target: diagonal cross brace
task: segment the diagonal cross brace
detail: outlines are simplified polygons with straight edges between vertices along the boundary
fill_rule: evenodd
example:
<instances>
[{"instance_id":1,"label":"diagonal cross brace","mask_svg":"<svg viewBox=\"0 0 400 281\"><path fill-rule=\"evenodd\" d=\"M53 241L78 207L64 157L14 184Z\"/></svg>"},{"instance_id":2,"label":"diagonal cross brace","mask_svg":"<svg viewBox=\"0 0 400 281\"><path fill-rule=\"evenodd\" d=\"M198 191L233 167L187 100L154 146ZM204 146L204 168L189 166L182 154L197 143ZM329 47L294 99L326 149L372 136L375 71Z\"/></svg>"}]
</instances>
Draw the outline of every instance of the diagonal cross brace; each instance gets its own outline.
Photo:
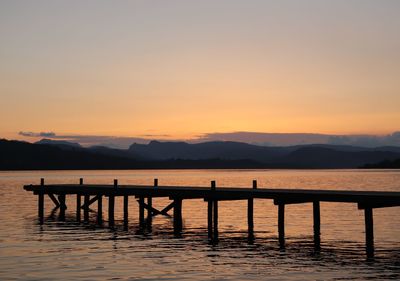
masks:
<instances>
[{"instance_id":1,"label":"diagonal cross brace","mask_svg":"<svg viewBox=\"0 0 400 281\"><path fill-rule=\"evenodd\" d=\"M140 201L141 200L137 200L138 203L144 208L151 211L152 216L155 216L161 214L165 216L171 216L168 213L169 209L170 211L174 206L174 202L171 203L162 210L160 211L149 205L145 203Z\"/></svg>"},{"instance_id":2,"label":"diagonal cross brace","mask_svg":"<svg viewBox=\"0 0 400 281\"><path fill-rule=\"evenodd\" d=\"M54 194L49 193L48 195L51 200L52 200L55 205L55 208L59 208L60 207L60 203L54 195Z\"/></svg>"},{"instance_id":3,"label":"diagonal cross brace","mask_svg":"<svg viewBox=\"0 0 400 281\"><path fill-rule=\"evenodd\" d=\"M83 204L81 207L81 209L89 208L90 205L96 202L99 198L98 194L97 196L94 197L87 202L87 204Z\"/></svg>"}]
</instances>

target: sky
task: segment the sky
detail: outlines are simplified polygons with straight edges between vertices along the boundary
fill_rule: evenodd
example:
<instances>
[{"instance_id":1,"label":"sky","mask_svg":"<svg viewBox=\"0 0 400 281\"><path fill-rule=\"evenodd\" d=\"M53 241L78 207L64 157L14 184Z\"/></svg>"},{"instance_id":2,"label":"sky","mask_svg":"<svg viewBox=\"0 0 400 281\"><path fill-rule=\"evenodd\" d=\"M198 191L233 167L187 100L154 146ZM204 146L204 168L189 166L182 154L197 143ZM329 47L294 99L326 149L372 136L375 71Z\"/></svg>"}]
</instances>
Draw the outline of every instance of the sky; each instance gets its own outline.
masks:
<instances>
[{"instance_id":1,"label":"sky","mask_svg":"<svg viewBox=\"0 0 400 281\"><path fill-rule=\"evenodd\" d=\"M206 1L164 1L35 1L1 0L0 6L0 138L29 139L24 133L54 132L58 135L102 136L173 139L188 139L233 132L346 134L387 135L400 130L400 1L393 0L277 1Z\"/></svg>"}]
</instances>

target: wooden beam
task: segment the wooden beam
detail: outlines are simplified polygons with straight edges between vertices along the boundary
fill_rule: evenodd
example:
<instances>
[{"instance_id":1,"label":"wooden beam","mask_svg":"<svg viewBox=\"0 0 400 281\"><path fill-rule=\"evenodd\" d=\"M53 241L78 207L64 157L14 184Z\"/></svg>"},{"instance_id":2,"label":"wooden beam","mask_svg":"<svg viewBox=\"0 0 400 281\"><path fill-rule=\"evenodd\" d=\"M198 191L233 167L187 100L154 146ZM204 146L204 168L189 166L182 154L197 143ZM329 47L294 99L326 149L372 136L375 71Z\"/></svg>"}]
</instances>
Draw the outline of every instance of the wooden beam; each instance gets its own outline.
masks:
<instances>
[{"instance_id":1,"label":"wooden beam","mask_svg":"<svg viewBox=\"0 0 400 281\"><path fill-rule=\"evenodd\" d=\"M168 211L172 209L174 206L174 202L172 202L164 208L160 211L159 210L159 214L162 214L166 216L171 216L168 213ZM157 215L156 213L155 215Z\"/></svg>"},{"instance_id":2,"label":"wooden beam","mask_svg":"<svg viewBox=\"0 0 400 281\"><path fill-rule=\"evenodd\" d=\"M60 207L60 204L56 197L53 195L55 194L49 193L48 196L53 202L54 203L56 208Z\"/></svg>"},{"instance_id":3,"label":"wooden beam","mask_svg":"<svg viewBox=\"0 0 400 281\"><path fill-rule=\"evenodd\" d=\"M314 202L313 200L295 199L289 198L291 199L274 199L274 205L282 205L295 204L299 204L310 203Z\"/></svg>"},{"instance_id":4,"label":"wooden beam","mask_svg":"<svg viewBox=\"0 0 400 281\"><path fill-rule=\"evenodd\" d=\"M358 209L377 208L395 207L396 207L400 206L400 202L359 202L358 205Z\"/></svg>"},{"instance_id":5,"label":"wooden beam","mask_svg":"<svg viewBox=\"0 0 400 281\"><path fill-rule=\"evenodd\" d=\"M102 195L96 195L86 202L85 201L81 208L84 209L86 208L89 209L89 206L96 202Z\"/></svg>"}]
</instances>

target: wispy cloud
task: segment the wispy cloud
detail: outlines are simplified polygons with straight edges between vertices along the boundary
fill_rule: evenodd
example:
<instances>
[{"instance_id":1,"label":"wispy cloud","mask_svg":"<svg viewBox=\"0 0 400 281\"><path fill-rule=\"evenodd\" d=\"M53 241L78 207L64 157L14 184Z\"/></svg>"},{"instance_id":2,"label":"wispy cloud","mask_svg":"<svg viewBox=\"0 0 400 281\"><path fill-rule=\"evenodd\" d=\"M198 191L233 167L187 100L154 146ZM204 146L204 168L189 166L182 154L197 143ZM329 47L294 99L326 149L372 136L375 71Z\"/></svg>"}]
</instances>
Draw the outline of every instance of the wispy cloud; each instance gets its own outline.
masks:
<instances>
[{"instance_id":1,"label":"wispy cloud","mask_svg":"<svg viewBox=\"0 0 400 281\"><path fill-rule=\"evenodd\" d=\"M78 143L84 146L92 146L97 145L106 146L114 148L128 148L132 143L147 144L152 140L185 141L193 143L212 141L230 141L243 142L260 145L271 146L285 146L307 144L321 144L344 145L349 145L367 147L390 146L400 146L400 131L385 135L334 135L324 134L302 133L273 133L251 132L210 133L202 135L189 140L171 140L171 136L165 134L159 135L153 134L139 135L139 137L125 137L117 136L91 135L57 134L53 132L26 132L20 131L19 135L24 137L39 138L46 138L58 140L63 140Z\"/></svg>"},{"instance_id":2,"label":"wispy cloud","mask_svg":"<svg viewBox=\"0 0 400 281\"><path fill-rule=\"evenodd\" d=\"M48 137L52 138L56 137L56 134L53 132L33 132L21 131L18 133L20 136L31 137Z\"/></svg>"}]
</instances>

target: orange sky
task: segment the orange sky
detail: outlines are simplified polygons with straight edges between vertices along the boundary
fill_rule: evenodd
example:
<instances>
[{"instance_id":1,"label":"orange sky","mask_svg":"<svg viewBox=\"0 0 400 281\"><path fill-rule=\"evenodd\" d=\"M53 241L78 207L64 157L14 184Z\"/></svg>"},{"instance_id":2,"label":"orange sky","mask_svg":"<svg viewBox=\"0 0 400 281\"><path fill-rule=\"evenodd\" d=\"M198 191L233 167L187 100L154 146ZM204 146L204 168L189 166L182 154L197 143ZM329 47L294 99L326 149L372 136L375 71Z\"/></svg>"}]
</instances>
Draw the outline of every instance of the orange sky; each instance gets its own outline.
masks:
<instances>
[{"instance_id":1,"label":"orange sky","mask_svg":"<svg viewBox=\"0 0 400 281\"><path fill-rule=\"evenodd\" d=\"M346 134L384 134L399 130L400 118L400 28L400 1L363 1L216 1L155 1L121 2L117 5L101 1L47 1L31 2L5 1L0 3L0 34L2 41L0 48L0 136L13 138L21 131L54 131L58 133L93 134L128 136L151 134L168 134L172 138L188 138L202 133L241 131L274 132L304 132Z\"/></svg>"}]
</instances>

